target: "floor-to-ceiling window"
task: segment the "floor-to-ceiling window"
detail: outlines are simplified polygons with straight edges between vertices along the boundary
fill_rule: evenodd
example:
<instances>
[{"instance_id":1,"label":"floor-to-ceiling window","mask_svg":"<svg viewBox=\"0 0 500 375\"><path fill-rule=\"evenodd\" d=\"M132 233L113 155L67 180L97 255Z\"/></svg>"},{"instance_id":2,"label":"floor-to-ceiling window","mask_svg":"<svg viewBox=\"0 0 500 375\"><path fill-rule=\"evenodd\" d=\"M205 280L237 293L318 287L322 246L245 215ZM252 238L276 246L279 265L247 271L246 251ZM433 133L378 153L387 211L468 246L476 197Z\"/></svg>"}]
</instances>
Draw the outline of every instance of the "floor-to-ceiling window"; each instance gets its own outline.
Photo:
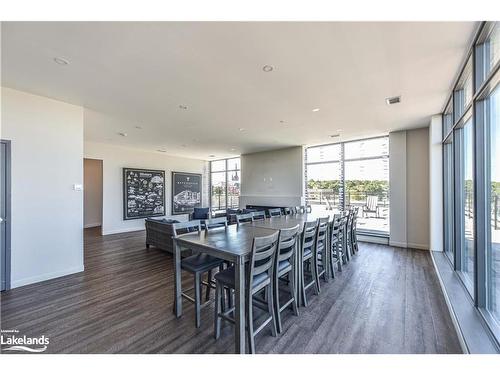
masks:
<instances>
[{"instance_id":1,"label":"floor-to-ceiling window","mask_svg":"<svg viewBox=\"0 0 500 375\"><path fill-rule=\"evenodd\" d=\"M360 215L358 221L358 231L371 233L384 234L389 234L389 204L388 189L389 167L389 145L388 136L326 145L308 147L306 152L307 202L312 206L313 212L335 212L343 209L348 206L357 206L360 210Z\"/></svg>"},{"instance_id":2,"label":"floor-to-ceiling window","mask_svg":"<svg viewBox=\"0 0 500 375\"><path fill-rule=\"evenodd\" d=\"M500 85L500 25L497 21L483 23L450 97L450 103L443 114L443 171L444 193L444 248L485 322L495 337L500 340L500 165Z\"/></svg>"},{"instance_id":3,"label":"floor-to-ceiling window","mask_svg":"<svg viewBox=\"0 0 500 375\"><path fill-rule=\"evenodd\" d=\"M238 208L239 206L240 189L241 183L240 158L232 158L230 159L225 159L210 162L210 182L211 204L211 209L216 212L219 211L224 211L228 208Z\"/></svg>"}]
</instances>

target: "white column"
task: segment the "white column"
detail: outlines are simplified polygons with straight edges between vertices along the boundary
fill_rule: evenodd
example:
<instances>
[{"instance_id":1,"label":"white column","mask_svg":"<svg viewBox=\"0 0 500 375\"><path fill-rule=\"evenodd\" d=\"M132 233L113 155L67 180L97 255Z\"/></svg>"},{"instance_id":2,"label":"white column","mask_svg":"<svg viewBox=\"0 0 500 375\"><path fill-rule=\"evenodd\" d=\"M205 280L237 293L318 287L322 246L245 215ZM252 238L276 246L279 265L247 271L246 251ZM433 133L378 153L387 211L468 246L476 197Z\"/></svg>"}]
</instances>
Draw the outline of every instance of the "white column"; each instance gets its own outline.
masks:
<instances>
[{"instance_id":1,"label":"white column","mask_svg":"<svg viewBox=\"0 0 500 375\"><path fill-rule=\"evenodd\" d=\"M392 246L403 247L407 247L407 189L406 185L407 181L407 154L406 147L407 135L406 131L399 131L389 133L389 151L390 158L389 177L390 199L390 235L389 244Z\"/></svg>"},{"instance_id":2,"label":"white column","mask_svg":"<svg viewBox=\"0 0 500 375\"><path fill-rule=\"evenodd\" d=\"M429 207L429 216L430 250L437 251L443 251L443 181L442 158L442 115L434 115L431 119L429 130L429 190L430 194Z\"/></svg>"}]
</instances>

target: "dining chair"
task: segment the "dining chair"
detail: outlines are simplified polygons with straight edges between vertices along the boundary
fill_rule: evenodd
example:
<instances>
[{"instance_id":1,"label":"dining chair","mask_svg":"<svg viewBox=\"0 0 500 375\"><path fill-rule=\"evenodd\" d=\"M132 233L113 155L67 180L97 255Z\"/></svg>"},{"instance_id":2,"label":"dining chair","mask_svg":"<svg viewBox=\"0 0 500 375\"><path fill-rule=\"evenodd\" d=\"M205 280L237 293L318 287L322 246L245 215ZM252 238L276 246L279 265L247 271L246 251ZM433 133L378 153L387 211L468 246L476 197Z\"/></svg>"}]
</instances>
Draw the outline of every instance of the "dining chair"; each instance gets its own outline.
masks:
<instances>
[{"instance_id":1,"label":"dining chair","mask_svg":"<svg viewBox=\"0 0 500 375\"><path fill-rule=\"evenodd\" d=\"M359 209L359 207L354 207L354 211L352 221L351 234L351 238L352 248L355 254L359 251L357 240L357 232L356 234L357 226L357 220Z\"/></svg>"},{"instance_id":2,"label":"dining chair","mask_svg":"<svg viewBox=\"0 0 500 375\"><path fill-rule=\"evenodd\" d=\"M210 229L223 227L227 228L228 226L227 217L221 217L217 218L214 218L205 220L205 229L208 230Z\"/></svg>"},{"instance_id":3,"label":"dining chair","mask_svg":"<svg viewBox=\"0 0 500 375\"><path fill-rule=\"evenodd\" d=\"M265 211L256 211L251 213L253 220L254 221L266 220L266 216Z\"/></svg>"},{"instance_id":4,"label":"dining chair","mask_svg":"<svg viewBox=\"0 0 500 375\"><path fill-rule=\"evenodd\" d=\"M312 213L312 206L310 205L306 205L306 213Z\"/></svg>"},{"instance_id":5,"label":"dining chair","mask_svg":"<svg viewBox=\"0 0 500 375\"><path fill-rule=\"evenodd\" d=\"M238 226L245 223L252 222L254 221L252 213L247 213L245 214L240 214L236 215L236 221Z\"/></svg>"},{"instance_id":6,"label":"dining chair","mask_svg":"<svg viewBox=\"0 0 500 375\"><path fill-rule=\"evenodd\" d=\"M255 336L266 326L271 322L271 327L273 336L277 336L276 320L275 320L273 296L274 295L272 278L275 261L275 254L277 249L279 237L279 232L277 231L269 236L261 237L255 237L253 241L251 256L248 266L245 295L246 303L246 316L247 320L246 325L250 353L255 353ZM220 335L220 325L222 319L234 323L234 319L230 316L235 310L234 306L223 310L224 302L224 295L223 291L225 287L235 290L235 267L230 267L220 272L215 275L216 283L216 305L214 317L214 335L217 340ZM260 326L254 329L253 314L253 309L254 305L259 308L265 309L269 315ZM260 301L254 301L254 296L264 291L268 299L263 303Z\"/></svg>"},{"instance_id":7,"label":"dining chair","mask_svg":"<svg viewBox=\"0 0 500 375\"><path fill-rule=\"evenodd\" d=\"M329 220L329 216L325 217L319 218L318 223L316 234L315 256L313 258L313 262L314 274L316 281L318 294L321 291L320 278L323 277L324 281L328 283L327 270L328 264L326 263L328 247L328 236Z\"/></svg>"},{"instance_id":8,"label":"dining chair","mask_svg":"<svg viewBox=\"0 0 500 375\"><path fill-rule=\"evenodd\" d=\"M338 271L342 271L343 255L341 251L340 240L341 242L340 233L340 229L342 220L340 214L335 214L332 222L330 226L330 268L333 279L335 277L335 273L334 269L336 263Z\"/></svg>"},{"instance_id":9,"label":"dining chair","mask_svg":"<svg viewBox=\"0 0 500 375\"><path fill-rule=\"evenodd\" d=\"M349 215L348 212L344 211L341 214L341 221L339 229L339 245L343 258L343 263L345 264L349 262L350 261L350 257L347 244L348 240L347 226L348 222Z\"/></svg>"},{"instance_id":10,"label":"dining chair","mask_svg":"<svg viewBox=\"0 0 500 375\"><path fill-rule=\"evenodd\" d=\"M274 209L269 209L268 212L270 217L273 217L282 216L282 213L280 208L272 208Z\"/></svg>"},{"instance_id":11,"label":"dining chair","mask_svg":"<svg viewBox=\"0 0 500 375\"><path fill-rule=\"evenodd\" d=\"M317 288L316 279L313 273L312 275L312 281L306 285L305 280L306 269L308 265L311 270L311 273L314 272L312 263L312 259L315 253L316 235L318 224L318 220L306 222L302 231L299 261L299 287L302 299L302 305L307 306L306 290L313 286ZM316 293L320 293L317 289Z\"/></svg>"},{"instance_id":12,"label":"dining chair","mask_svg":"<svg viewBox=\"0 0 500 375\"><path fill-rule=\"evenodd\" d=\"M293 214L293 211L291 207L286 207L285 206L284 211L285 216Z\"/></svg>"},{"instance_id":13,"label":"dining chair","mask_svg":"<svg viewBox=\"0 0 500 375\"><path fill-rule=\"evenodd\" d=\"M196 327L200 328L200 319L201 309L211 302L208 301L210 293L210 288L214 288L211 281L212 279L212 270L217 267L221 270L223 270L223 260L204 253L199 253L181 259L181 269L194 275L194 287L186 290L186 292L194 289L194 298L181 291L182 297L195 304L195 319ZM197 231L199 234L201 230L201 223L199 219L191 221L173 224L174 238L183 233ZM206 285L207 289L206 298L207 300L202 306L201 301L201 286L202 284ZM202 277L204 273L207 273L207 282L202 282Z\"/></svg>"},{"instance_id":14,"label":"dining chair","mask_svg":"<svg viewBox=\"0 0 500 375\"><path fill-rule=\"evenodd\" d=\"M285 228L280 230L279 235L278 248L276 252L276 257L273 280L274 282L274 310L276 318L277 330L278 333L282 333L281 314L287 307L291 306L293 311L294 315L298 315L297 296L297 280L296 265L297 267L296 257L298 245L298 237L301 225L297 225L291 228ZM288 284L290 296L287 301L281 304L280 297L279 280L285 281Z\"/></svg>"},{"instance_id":15,"label":"dining chair","mask_svg":"<svg viewBox=\"0 0 500 375\"><path fill-rule=\"evenodd\" d=\"M294 209L296 214L300 214L304 213L303 211L303 207L301 206L295 206Z\"/></svg>"}]
</instances>

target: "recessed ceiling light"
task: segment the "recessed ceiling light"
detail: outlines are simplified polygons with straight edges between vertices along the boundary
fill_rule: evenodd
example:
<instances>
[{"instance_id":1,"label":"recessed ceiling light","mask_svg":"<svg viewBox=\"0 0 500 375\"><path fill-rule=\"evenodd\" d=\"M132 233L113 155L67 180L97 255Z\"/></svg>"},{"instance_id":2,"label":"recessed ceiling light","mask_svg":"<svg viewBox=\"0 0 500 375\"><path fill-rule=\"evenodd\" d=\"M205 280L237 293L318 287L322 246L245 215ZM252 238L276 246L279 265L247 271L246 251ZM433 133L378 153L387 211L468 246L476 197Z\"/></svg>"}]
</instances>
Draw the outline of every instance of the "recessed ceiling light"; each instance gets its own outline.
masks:
<instances>
[{"instance_id":1,"label":"recessed ceiling light","mask_svg":"<svg viewBox=\"0 0 500 375\"><path fill-rule=\"evenodd\" d=\"M397 96L388 98L385 99L387 104L390 105L396 104L401 102L401 96Z\"/></svg>"},{"instance_id":2,"label":"recessed ceiling light","mask_svg":"<svg viewBox=\"0 0 500 375\"><path fill-rule=\"evenodd\" d=\"M245 128L239 128L239 132L240 130L241 132L245 131Z\"/></svg>"},{"instance_id":3,"label":"recessed ceiling light","mask_svg":"<svg viewBox=\"0 0 500 375\"><path fill-rule=\"evenodd\" d=\"M284 120L280 120L280 123L283 124L286 122Z\"/></svg>"},{"instance_id":4,"label":"recessed ceiling light","mask_svg":"<svg viewBox=\"0 0 500 375\"><path fill-rule=\"evenodd\" d=\"M135 128L141 130L142 128L142 126L135 126Z\"/></svg>"},{"instance_id":5,"label":"recessed ceiling light","mask_svg":"<svg viewBox=\"0 0 500 375\"><path fill-rule=\"evenodd\" d=\"M188 146L186 144L182 144L181 147L185 148Z\"/></svg>"},{"instance_id":6,"label":"recessed ceiling light","mask_svg":"<svg viewBox=\"0 0 500 375\"><path fill-rule=\"evenodd\" d=\"M236 149L235 148L231 148L230 151L235 151Z\"/></svg>"},{"instance_id":7,"label":"recessed ceiling light","mask_svg":"<svg viewBox=\"0 0 500 375\"><path fill-rule=\"evenodd\" d=\"M269 65L264 65L262 69L265 72L269 72L273 71L274 67L273 69L273 66Z\"/></svg>"},{"instance_id":8,"label":"recessed ceiling light","mask_svg":"<svg viewBox=\"0 0 500 375\"><path fill-rule=\"evenodd\" d=\"M337 129L337 133L338 131L339 133L343 131L343 129Z\"/></svg>"},{"instance_id":9,"label":"recessed ceiling light","mask_svg":"<svg viewBox=\"0 0 500 375\"><path fill-rule=\"evenodd\" d=\"M211 158L215 157L216 156L212 154L208 156L210 157Z\"/></svg>"},{"instance_id":10,"label":"recessed ceiling light","mask_svg":"<svg viewBox=\"0 0 500 375\"><path fill-rule=\"evenodd\" d=\"M159 149L156 151L164 153L167 151L163 149Z\"/></svg>"},{"instance_id":11,"label":"recessed ceiling light","mask_svg":"<svg viewBox=\"0 0 500 375\"><path fill-rule=\"evenodd\" d=\"M187 110L189 108L185 105L179 105L179 108L183 110Z\"/></svg>"},{"instance_id":12,"label":"recessed ceiling light","mask_svg":"<svg viewBox=\"0 0 500 375\"><path fill-rule=\"evenodd\" d=\"M69 65L69 61L66 59L59 57L55 57L54 60L54 62L60 65Z\"/></svg>"},{"instance_id":13,"label":"recessed ceiling light","mask_svg":"<svg viewBox=\"0 0 500 375\"><path fill-rule=\"evenodd\" d=\"M120 132L117 134L123 137L127 137L128 134L124 132Z\"/></svg>"},{"instance_id":14,"label":"recessed ceiling light","mask_svg":"<svg viewBox=\"0 0 500 375\"><path fill-rule=\"evenodd\" d=\"M312 109L312 112L319 112L320 110L320 108L316 108Z\"/></svg>"},{"instance_id":15,"label":"recessed ceiling light","mask_svg":"<svg viewBox=\"0 0 500 375\"><path fill-rule=\"evenodd\" d=\"M332 138L340 137L340 134L333 134L329 136Z\"/></svg>"}]
</instances>

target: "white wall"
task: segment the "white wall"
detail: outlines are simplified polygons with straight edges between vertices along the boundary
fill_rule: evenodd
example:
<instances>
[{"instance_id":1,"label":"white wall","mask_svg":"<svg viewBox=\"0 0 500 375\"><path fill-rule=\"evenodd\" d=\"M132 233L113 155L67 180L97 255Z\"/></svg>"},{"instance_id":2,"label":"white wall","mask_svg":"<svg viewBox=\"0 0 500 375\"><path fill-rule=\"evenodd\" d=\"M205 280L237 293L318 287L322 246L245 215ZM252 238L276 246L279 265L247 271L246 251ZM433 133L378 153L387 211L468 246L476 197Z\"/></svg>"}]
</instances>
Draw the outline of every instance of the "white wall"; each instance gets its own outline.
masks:
<instances>
[{"instance_id":1,"label":"white wall","mask_svg":"<svg viewBox=\"0 0 500 375\"><path fill-rule=\"evenodd\" d=\"M102 225L102 161L94 159L84 159L84 227L87 228L94 227Z\"/></svg>"},{"instance_id":2,"label":"white wall","mask_svg":"<svg viewBox=\"0 0 500 375\"><path fill-rule=\"evenodd\" d=\"M98 143L85 142L84 153L86 158L103 160L103 218L102 231L103 235L144 229L144 219L128 220L123 220L123 193L122 168L127 167L149 169L165 170L166 184L166 211L168 216L171 212L171 171L198 173L203 174L203 187L202 205L208 207L208 163L200 160L176 157L154 152L150 152ZM178 219L183 220L186 216L180 215Z\"/></svg>"},{"instance_id":3,"label":"white wall","mask_svg":"<svg viewBox=\"0 0 500 375\"><path fill-rule=\"evenodd\" d=\"M443 186L442 141L442 115L436 115L431 118L429 130L429 176L430 206L429 210L430 216L429 224L430 240L430 250L437 251L443 251Z\"/></svg>"},{"instance_id":4,"label":"white wall","mask_svg":"<svg viewBox=\"0 0 500 375\"><path fill-rule=\"evenodd\" d=\"M429 131L427 127L405 131L393 132L389 134L390 148L390 238L389 244L393 246L423 249L429 249Z\"/></svg>"},{"instance_id":5,"label":"white wall","mask_svg":"<svg viewBox=\"0 0 500 375\"><path fill-rule=\"evenodd\" d=\"M292 206L304 204L304 151L302 146L298 146L277 150L242 155L241 158L242 183L241 188L240 207L244 208L247 204L281 206Z\"/></svg>"},{"instance_id":6,"label":"white wall","mask_svg":"<svg viewBox=\"0 0 500 375\"><path fill-rule=\"evenodd\" d=\"M407 138L406 131L400 131L389 133L389 178L390 200L390 242L390 246L407 247L407 193L406 158L407 154L406 150L407 146L406 144Z\"/></svg>"},{"instance_id":7,"label":"white wall","mask_svg":"<svg viewBox=\"0 0 500 375\"><path fill-rule=\"evenodd\" d=\"M429 206L429 133L428 128L423 128L407 131L407 236L408 248L429 249L429 221L430 217Z\"/></svg>"},{"instance_id":8,"label":"white wall","mask_svg":"<svg viewBox=\"0 0 500 375\"><path fill-rule=\"evenodd\" d=\"M58 101L7 88L2 88L1 118L2 122L2 139L11 140L12 162L11 166L12 172L11 287L16 287L76 272L83 271L83 192L73 190L73 184L83 184L83 108Z\"/></svg>"}]
</instances>

